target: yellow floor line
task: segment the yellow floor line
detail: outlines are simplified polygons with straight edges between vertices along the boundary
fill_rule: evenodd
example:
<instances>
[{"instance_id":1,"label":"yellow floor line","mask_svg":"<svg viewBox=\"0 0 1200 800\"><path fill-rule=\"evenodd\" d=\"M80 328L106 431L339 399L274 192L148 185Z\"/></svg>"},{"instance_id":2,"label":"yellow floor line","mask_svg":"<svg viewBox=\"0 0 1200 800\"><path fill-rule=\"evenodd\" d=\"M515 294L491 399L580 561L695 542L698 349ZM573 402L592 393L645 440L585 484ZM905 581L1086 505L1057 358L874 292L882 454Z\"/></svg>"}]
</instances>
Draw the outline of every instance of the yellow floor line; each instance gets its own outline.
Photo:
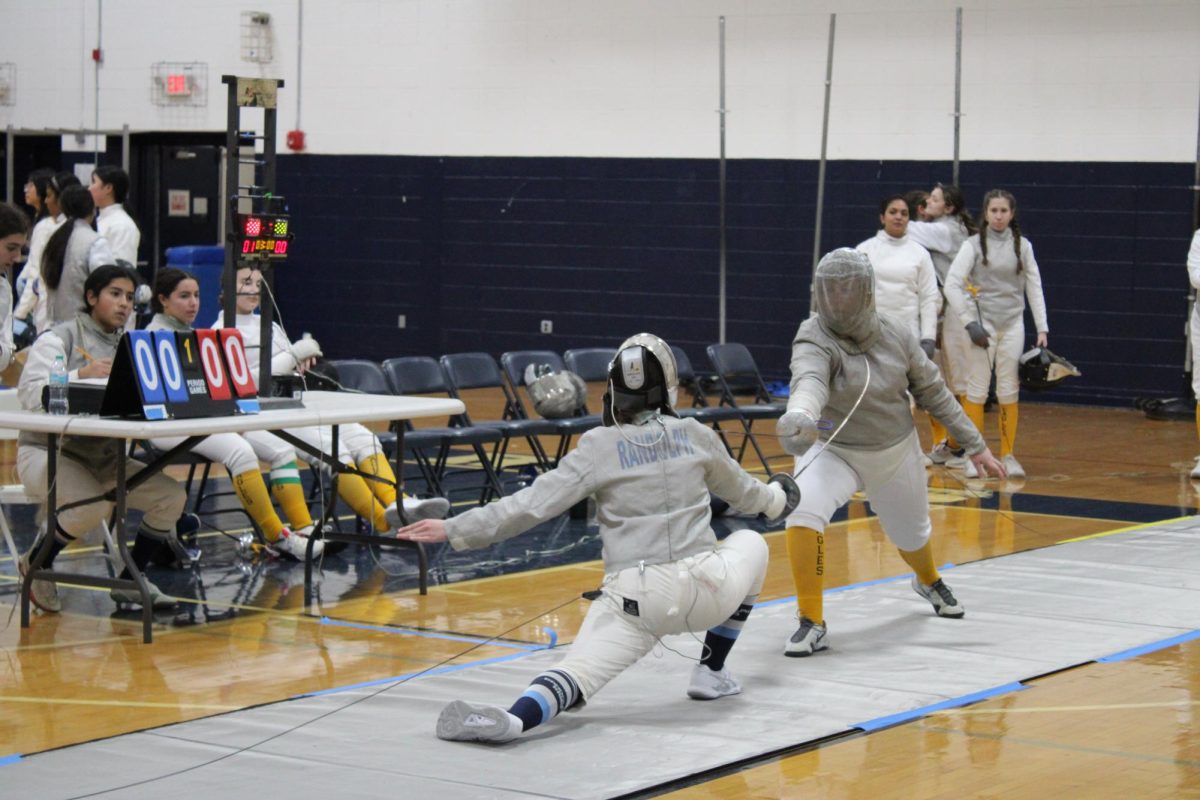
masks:
<instances>
[{"instance_id":1,"label":"yellow floor line","mask_svg":"<svg viewBox=\"0 0 1200 800\"><path fill-rule=\"evenodd\" d=\"M1109 531L1088 535L1066 539L1057 542L1054 544L1062 544L1081 541L1109 536L1117 534L1155 527L1171 523L1192 519L1195 519L1191 515L1130 526Z\"/></svg>"},{"instance_id":2,"label":"yellow floor line","mask_svg":"<svg viewBox=\"0 0 1200 800\"><path fill-rule=\"evenodd\" d=\"M979 707L940 710L929 716L946 715L962 716L966 715L1056 713L1078 711L1104 711L1161 708L1181 708L1200 705L1200 700L1177 700L1156 702L1117 704L1050 706L1026 708L1000 708L990 709Z\"/></svg>"},{"instance_id":3,"label":"yellow floor line","mask_svg":"<svg viewBox=\"0 0 1200 800\"><path fill-rule=\"evenodd\" d=\"M154 708L180 710L235 711L246 707L242 705L231 705L175 703L140 701L102 700L69 699L63 698L9 696L0 695L0 704L13 703L88 706L137 708L141 709Z\"/></svg>"}]
</instances>

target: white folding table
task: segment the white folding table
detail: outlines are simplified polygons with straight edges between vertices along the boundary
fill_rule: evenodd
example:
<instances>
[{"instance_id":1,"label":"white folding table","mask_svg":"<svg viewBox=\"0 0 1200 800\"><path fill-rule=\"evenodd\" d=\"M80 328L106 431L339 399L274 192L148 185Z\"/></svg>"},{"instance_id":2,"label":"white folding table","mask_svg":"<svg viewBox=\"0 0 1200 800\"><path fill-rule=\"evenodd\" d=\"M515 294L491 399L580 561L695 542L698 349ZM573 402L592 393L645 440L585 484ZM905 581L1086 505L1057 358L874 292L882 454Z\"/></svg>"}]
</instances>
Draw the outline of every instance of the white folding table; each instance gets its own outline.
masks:
<instances>
[{"instance_id":1,"label":"white folding table","mask_svg":"<svg viewBox=\"0 0 1200 800\"><path fill-rule=\"evenodd\" d=\"M131 478L126 477L125 459L117 458L116 487L104 496L115 504L116 526L113 532L121 557L133 578L129 579L47 570L40 568L49 549L50 536L33 556L21 586L21 625L28 628L31 584L36 579L112 588L135 588L142 593L144 642L152 642L152 603L144 577L133 563L125 542L126 493L210 434L267 430L321 459L334 470L334 482L339 472L356 471L337 460L338 425L353 422L392 421L463 413L464 407L459 400L335 392L304 392L300 398L305 407L265 410L257 414L157 421L111 418L73 414L57 416L27 411L0 411L0 427L46 434L50 452L57 452L57 437L64 435L109 438L127 441L156 438L185 437L185 441L153 461ZM305 564L306 607L311 586L312 542L323 535L327 540L406 546L413 544L392 538L340 533L322 534L318 529L311 538ZM332 456L315 450L286 433L284 429L310 426L332 426ZM48 530L55 531L57 506L55 484L56 460L51 458L48 471ZM417 547L422 594L427 586L427 563L423 548ZM403 429L397 433L396 473L402 484Z\"/></svg>"}]
</instances>

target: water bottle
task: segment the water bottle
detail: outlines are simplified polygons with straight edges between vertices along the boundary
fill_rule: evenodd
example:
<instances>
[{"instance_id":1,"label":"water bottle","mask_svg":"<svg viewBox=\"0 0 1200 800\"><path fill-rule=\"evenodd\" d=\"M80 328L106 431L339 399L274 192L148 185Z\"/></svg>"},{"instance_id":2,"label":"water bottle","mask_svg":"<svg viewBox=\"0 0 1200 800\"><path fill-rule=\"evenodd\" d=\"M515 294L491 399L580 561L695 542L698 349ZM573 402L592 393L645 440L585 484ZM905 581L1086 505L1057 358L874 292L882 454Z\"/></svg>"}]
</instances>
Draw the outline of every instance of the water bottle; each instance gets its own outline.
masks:
<instances>
[{"instance_id":1,"label":"water bottle","mask_svg":"<svg viewBox=\"0 0 1200 800\"><path fill-rule=\"evenodd\" d=\"M50 371L48 394L48 412L52 415L68 415L68 386L69 378L64 356L57 355Z\"/></svg>"}]
</instances>

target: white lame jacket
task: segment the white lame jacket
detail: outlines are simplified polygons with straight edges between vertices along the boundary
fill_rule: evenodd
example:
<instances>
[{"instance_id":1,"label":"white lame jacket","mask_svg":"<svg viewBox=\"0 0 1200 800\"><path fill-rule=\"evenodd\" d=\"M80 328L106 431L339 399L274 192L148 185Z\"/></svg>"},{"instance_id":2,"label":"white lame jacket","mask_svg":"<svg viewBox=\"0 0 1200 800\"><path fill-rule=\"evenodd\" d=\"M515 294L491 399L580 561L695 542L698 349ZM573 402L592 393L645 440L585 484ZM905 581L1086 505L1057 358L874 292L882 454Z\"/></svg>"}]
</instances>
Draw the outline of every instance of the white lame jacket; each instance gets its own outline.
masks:
<instances>
[{"instance_id":1,"label":"white lame jacket","mask_svg":"<svg viewBox=\"0 0 1200 800\"><path fill-rule=\"evenodd\" d=\"M875 278L875 303L877 312L903 322L920 340L932 340L936 338L937 318L941 303L934 266L928 251L905 236L896 239L880 229L875 236L859 244L856 249L869 257Z\"/></svg>"}]
</instances>

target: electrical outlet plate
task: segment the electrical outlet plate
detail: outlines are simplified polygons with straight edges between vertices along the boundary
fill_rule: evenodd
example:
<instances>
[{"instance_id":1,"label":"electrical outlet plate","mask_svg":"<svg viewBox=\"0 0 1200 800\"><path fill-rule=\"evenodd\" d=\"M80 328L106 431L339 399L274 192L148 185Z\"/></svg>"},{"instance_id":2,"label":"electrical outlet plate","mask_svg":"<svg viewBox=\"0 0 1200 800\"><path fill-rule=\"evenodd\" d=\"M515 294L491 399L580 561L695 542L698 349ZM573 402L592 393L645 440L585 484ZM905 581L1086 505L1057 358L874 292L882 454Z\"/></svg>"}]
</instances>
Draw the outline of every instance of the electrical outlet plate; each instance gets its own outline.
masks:
<instances>
[{"instance_id":1,"label":"electrical outlet plate","mask_svg":"<svg viewBox=\"0 0 1200 800\"><path fill-rule=\"evenodd\" d=\"M400 314L398 317L398 329L406 329L406 315Z\"/></svg>"},{"instance_id":2,"label":"electrical outlet plate","mask_svg":"<svg viewBox=\"0 0 1200 800\"><path fill-rule=\"evenodd\" d=\"M553 334L553 324L551 320L542 320L540 323L540 332L544 334Z\"/></svg>"}]
</instances>

